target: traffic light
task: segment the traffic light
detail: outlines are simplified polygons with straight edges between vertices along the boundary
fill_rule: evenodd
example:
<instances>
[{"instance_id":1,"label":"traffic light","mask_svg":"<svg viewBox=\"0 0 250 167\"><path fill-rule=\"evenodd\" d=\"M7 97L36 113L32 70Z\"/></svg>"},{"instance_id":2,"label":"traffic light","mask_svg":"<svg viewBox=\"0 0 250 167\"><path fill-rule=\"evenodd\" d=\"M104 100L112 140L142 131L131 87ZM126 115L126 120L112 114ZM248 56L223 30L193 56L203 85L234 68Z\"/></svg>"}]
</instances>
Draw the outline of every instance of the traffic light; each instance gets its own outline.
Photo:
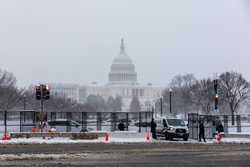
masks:
<instances>
[{"instance_id":1,"label":"traffic light","mask_svg":"<svg viewBox=\"0 0 250 167\"><path fill-rule=\"evenodd\" d=\"M217 93L215 96L215 100L214 98L215 102L215 110L218 110L218 107L219 97Z\"/></svg>"},{"instance_id":2,"label":"traffic light","mask_svg":"<svg viewBox=\"0 0 250 167\"><path fill-rule=\"evenodd\" d=\"M49 86L47 85L41 85L42 89L42 91L43 99L48 100L50 97L50 93Z\"/></svg>"},{"instance_id":3,"label":"traffic light","mask_svg":"<svg viewBox=\"0 0 250 167\"><path fill-rule=\"evenodd\" d=\"M48 100L50 97L50 90L48 85L46 85L46 90L44 94L44 99Z\"/></svg>"},{"instance_id":4,"label":"traffic light","mask_svg":"<svg viewBox=\"0 0 250 167\"><path fill-rule=\"evenodd\" d=\"M35 87L36 91L36 99L39 100L48 100L50 97L50 90L48 85L44 85L42 84L40 85Z\"/></svg>"},{"instance_id":5,"label":"traffic light","mask_svg":"<svg viewBox=\"0 0 250 167\"><path fill-rule=\"evenodd\" d=\"M41 89L40 85L35 87L36 91L36 98L37 100L41 100Z\"/></svg>"}]
</instances>

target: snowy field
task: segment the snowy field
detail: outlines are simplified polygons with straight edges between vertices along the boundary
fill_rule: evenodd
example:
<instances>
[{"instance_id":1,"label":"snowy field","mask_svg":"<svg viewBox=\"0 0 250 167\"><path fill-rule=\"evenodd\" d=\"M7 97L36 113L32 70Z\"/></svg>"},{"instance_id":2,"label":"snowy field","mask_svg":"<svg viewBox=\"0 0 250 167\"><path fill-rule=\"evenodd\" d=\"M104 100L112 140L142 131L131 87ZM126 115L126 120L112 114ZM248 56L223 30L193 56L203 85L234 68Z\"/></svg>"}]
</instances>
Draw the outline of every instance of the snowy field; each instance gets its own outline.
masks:
<instances>
[{"instance_id":1,"label":"snowy field","mask_svg":"<svg viewBox=\"0 0 250 167\"><path fill-rule=\"evenodd\" d=\"M228 130L229 134L240 134L238 133L246 134L250 134L250 123L244 122L245 123L241 123L241 132L237 132L237 126L229 126Z\"/></svg>"}]
</instances>

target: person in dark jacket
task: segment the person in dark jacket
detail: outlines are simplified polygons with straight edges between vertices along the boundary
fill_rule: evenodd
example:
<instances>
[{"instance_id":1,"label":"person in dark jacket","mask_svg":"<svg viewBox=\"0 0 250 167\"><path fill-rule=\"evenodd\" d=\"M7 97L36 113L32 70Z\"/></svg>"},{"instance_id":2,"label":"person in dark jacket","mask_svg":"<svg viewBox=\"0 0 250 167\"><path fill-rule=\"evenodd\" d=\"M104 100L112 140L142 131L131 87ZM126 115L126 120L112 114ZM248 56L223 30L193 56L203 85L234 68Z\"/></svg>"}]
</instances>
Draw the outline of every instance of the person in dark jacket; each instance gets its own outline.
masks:
<instances>
[{"instance_id":1,"label":"person in dark jacket","mask_svg":"<svg viewBox=\"0 0 250 167\"><path fill-rule=\"evenodd\" d=\"M152 137L153 139L157 139L156 130L157 125L152 117L151 124L151 129Z\"/></svg>"},{"instance_id":2,"label":"person in dark jacket","mask_svg":"<svg viewBox=\"0 0 250 167\"><path fill-rule=\"evenodd\" d=\"M206 142L205 135L205 130L204 126L203 121L200 121L199 124L199 141L200 143L202 138L204 141L205 142Z\"/></svg>"},{"instance_id":3,"label":"person in dark jacket","mask_svg":"<svg viewBox=\"0 0 250 167\"><path fill-rule=\"evenodd\" d=\"M216 129L217 133L221 133L224 132L224 128L220 120L216 127Z\"/></svg>"},{"instance_id":4,"label":"person in dark jacket","mask_svg":"<svg viewBox=\"0 0 250 167\"><path fill-rule=\"evenodd\" d=\"M125 130L125 126L123 122L121 120L118 125L119 132L120 131L124 131Z\"/></svg>"},{"instance_id":5,"label":"person in dark jacket","mask_svg":"<svg viewBox=\"0 0 250 167\"><path fill-rule=\"evenodd\" d=\"M163 127L166 128L167 128L167 124L166 119L163 119Z\"/></svg>"}]
</instances>

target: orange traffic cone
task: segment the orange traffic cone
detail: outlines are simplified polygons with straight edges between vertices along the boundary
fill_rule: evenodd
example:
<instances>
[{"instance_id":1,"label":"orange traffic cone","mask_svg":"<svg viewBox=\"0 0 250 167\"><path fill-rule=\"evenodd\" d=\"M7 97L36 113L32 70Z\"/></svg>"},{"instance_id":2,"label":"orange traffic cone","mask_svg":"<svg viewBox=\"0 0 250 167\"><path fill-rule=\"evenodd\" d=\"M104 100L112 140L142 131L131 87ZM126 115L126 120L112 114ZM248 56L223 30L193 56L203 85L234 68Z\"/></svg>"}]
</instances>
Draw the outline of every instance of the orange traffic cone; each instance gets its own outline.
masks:
<instances>
[{"instance_id":1,"label":"orange traffic cone","mask_svg":"<svg viewBox=\"0 0 250 167\"><path fill-rule=\"evenodd\" d=\"M217 133L215 136L215 140L216 144L219 144L221 141L222 137L220 133Z\"/></svg>"},{"instance_id":2,"label":"orange traffic cone","mask_svg":"<svg viewBox=\"0 0 250 167\"><path fill-rule=\"evenodd\" d=\"M151 134L152 133L148 132L146 134L146 142L151 142L152 141L151 138Z\"/></svg>"},{"instance_id":3,"label":"orange traffic cone","mask_svg":"<svg viewBox=\"0 0 250 167\"><path fill-rule=\"evenodd\" d=\"M10 140L11 138L11 136L7 133L5 133L2 138L2 140Z\"/></svg>"},{"instance_id":4,"label":"orange traffic cone","mask_svg":"<svg viewBox=\"0 0 250 167\"><path fill-rule=\"evenodd\" d=\"M108 133L105 133L104 139L104 143L108 143L109 141L110 136L109 135Z\"/></svg>"},{"instance_id":5,"label":"orange traffic cone","mask_svg":"<svg viewBox=\"0 0 250 167\"><path fill-rule=\"evenodd\" d=\"M33 133L37 132L37 128L33 127L32 129L32 133Z\"/></svg>"}]
</instances>

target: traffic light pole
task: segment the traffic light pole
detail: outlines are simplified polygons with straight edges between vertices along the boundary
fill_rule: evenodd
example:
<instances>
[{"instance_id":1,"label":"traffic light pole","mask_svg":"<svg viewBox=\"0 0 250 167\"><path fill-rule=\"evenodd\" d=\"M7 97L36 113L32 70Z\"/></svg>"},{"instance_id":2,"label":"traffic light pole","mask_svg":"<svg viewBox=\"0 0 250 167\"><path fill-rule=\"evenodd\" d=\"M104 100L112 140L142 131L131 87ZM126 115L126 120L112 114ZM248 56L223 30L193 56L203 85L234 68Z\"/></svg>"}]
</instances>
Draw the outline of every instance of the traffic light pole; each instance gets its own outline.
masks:
<instances>
[{"instance_id":1,"label":"traffic light pole","mask_svg":"<svg viewBox=\"0 0 250 167\"><path fill-rule=\"evenodd\" d=\"M163 112L163 100L161 96L160 101L160 114L162 118Z\"/></svg>"},{"instance_id":2,"label":"traffic light pole","mask_svg":"<svg viewBox=\"0 0 250 167\"><path fill-rule=\"evenodd\" d=\"M44 109L43 96L43 92L44 94L43 89L43 85L40 85L41 93L41 102L40 100L41 104L40 102L41 106L40 120L41 132L43 132L43 115Z\"/></svg>"},{"instance_id":3,"label":"traffic light pole","mask_svg":"<svg viewBox=\"0 0 250 167\"><path fill-rule=\"evenodd\" d=\"M214 99L214 106L215 108L214 107L215 111L218 111L218 103L219 99L218 92L218 79L215 79L214 82L214 90L215 94Z\"/></svg>"},{"instance_id":4,"label":"traffic light pole","mask_svg":"<svg viewBox=\"0 0 250 167\"><path fill-rule=\"evenodd\" d=\"M41 84L38 86L36 86L36 99L39 100L40 100L40 106L41 108L39 116L39 120L40 128L41 132L43 132L43 130L45 123L44 121L46 120L44 119L46 115L45 116L44 109L44 101L49 99L50 97L50 93L48 85ZM44 135L43 138L45 138Z\"/></svg>"}]
</instances>

